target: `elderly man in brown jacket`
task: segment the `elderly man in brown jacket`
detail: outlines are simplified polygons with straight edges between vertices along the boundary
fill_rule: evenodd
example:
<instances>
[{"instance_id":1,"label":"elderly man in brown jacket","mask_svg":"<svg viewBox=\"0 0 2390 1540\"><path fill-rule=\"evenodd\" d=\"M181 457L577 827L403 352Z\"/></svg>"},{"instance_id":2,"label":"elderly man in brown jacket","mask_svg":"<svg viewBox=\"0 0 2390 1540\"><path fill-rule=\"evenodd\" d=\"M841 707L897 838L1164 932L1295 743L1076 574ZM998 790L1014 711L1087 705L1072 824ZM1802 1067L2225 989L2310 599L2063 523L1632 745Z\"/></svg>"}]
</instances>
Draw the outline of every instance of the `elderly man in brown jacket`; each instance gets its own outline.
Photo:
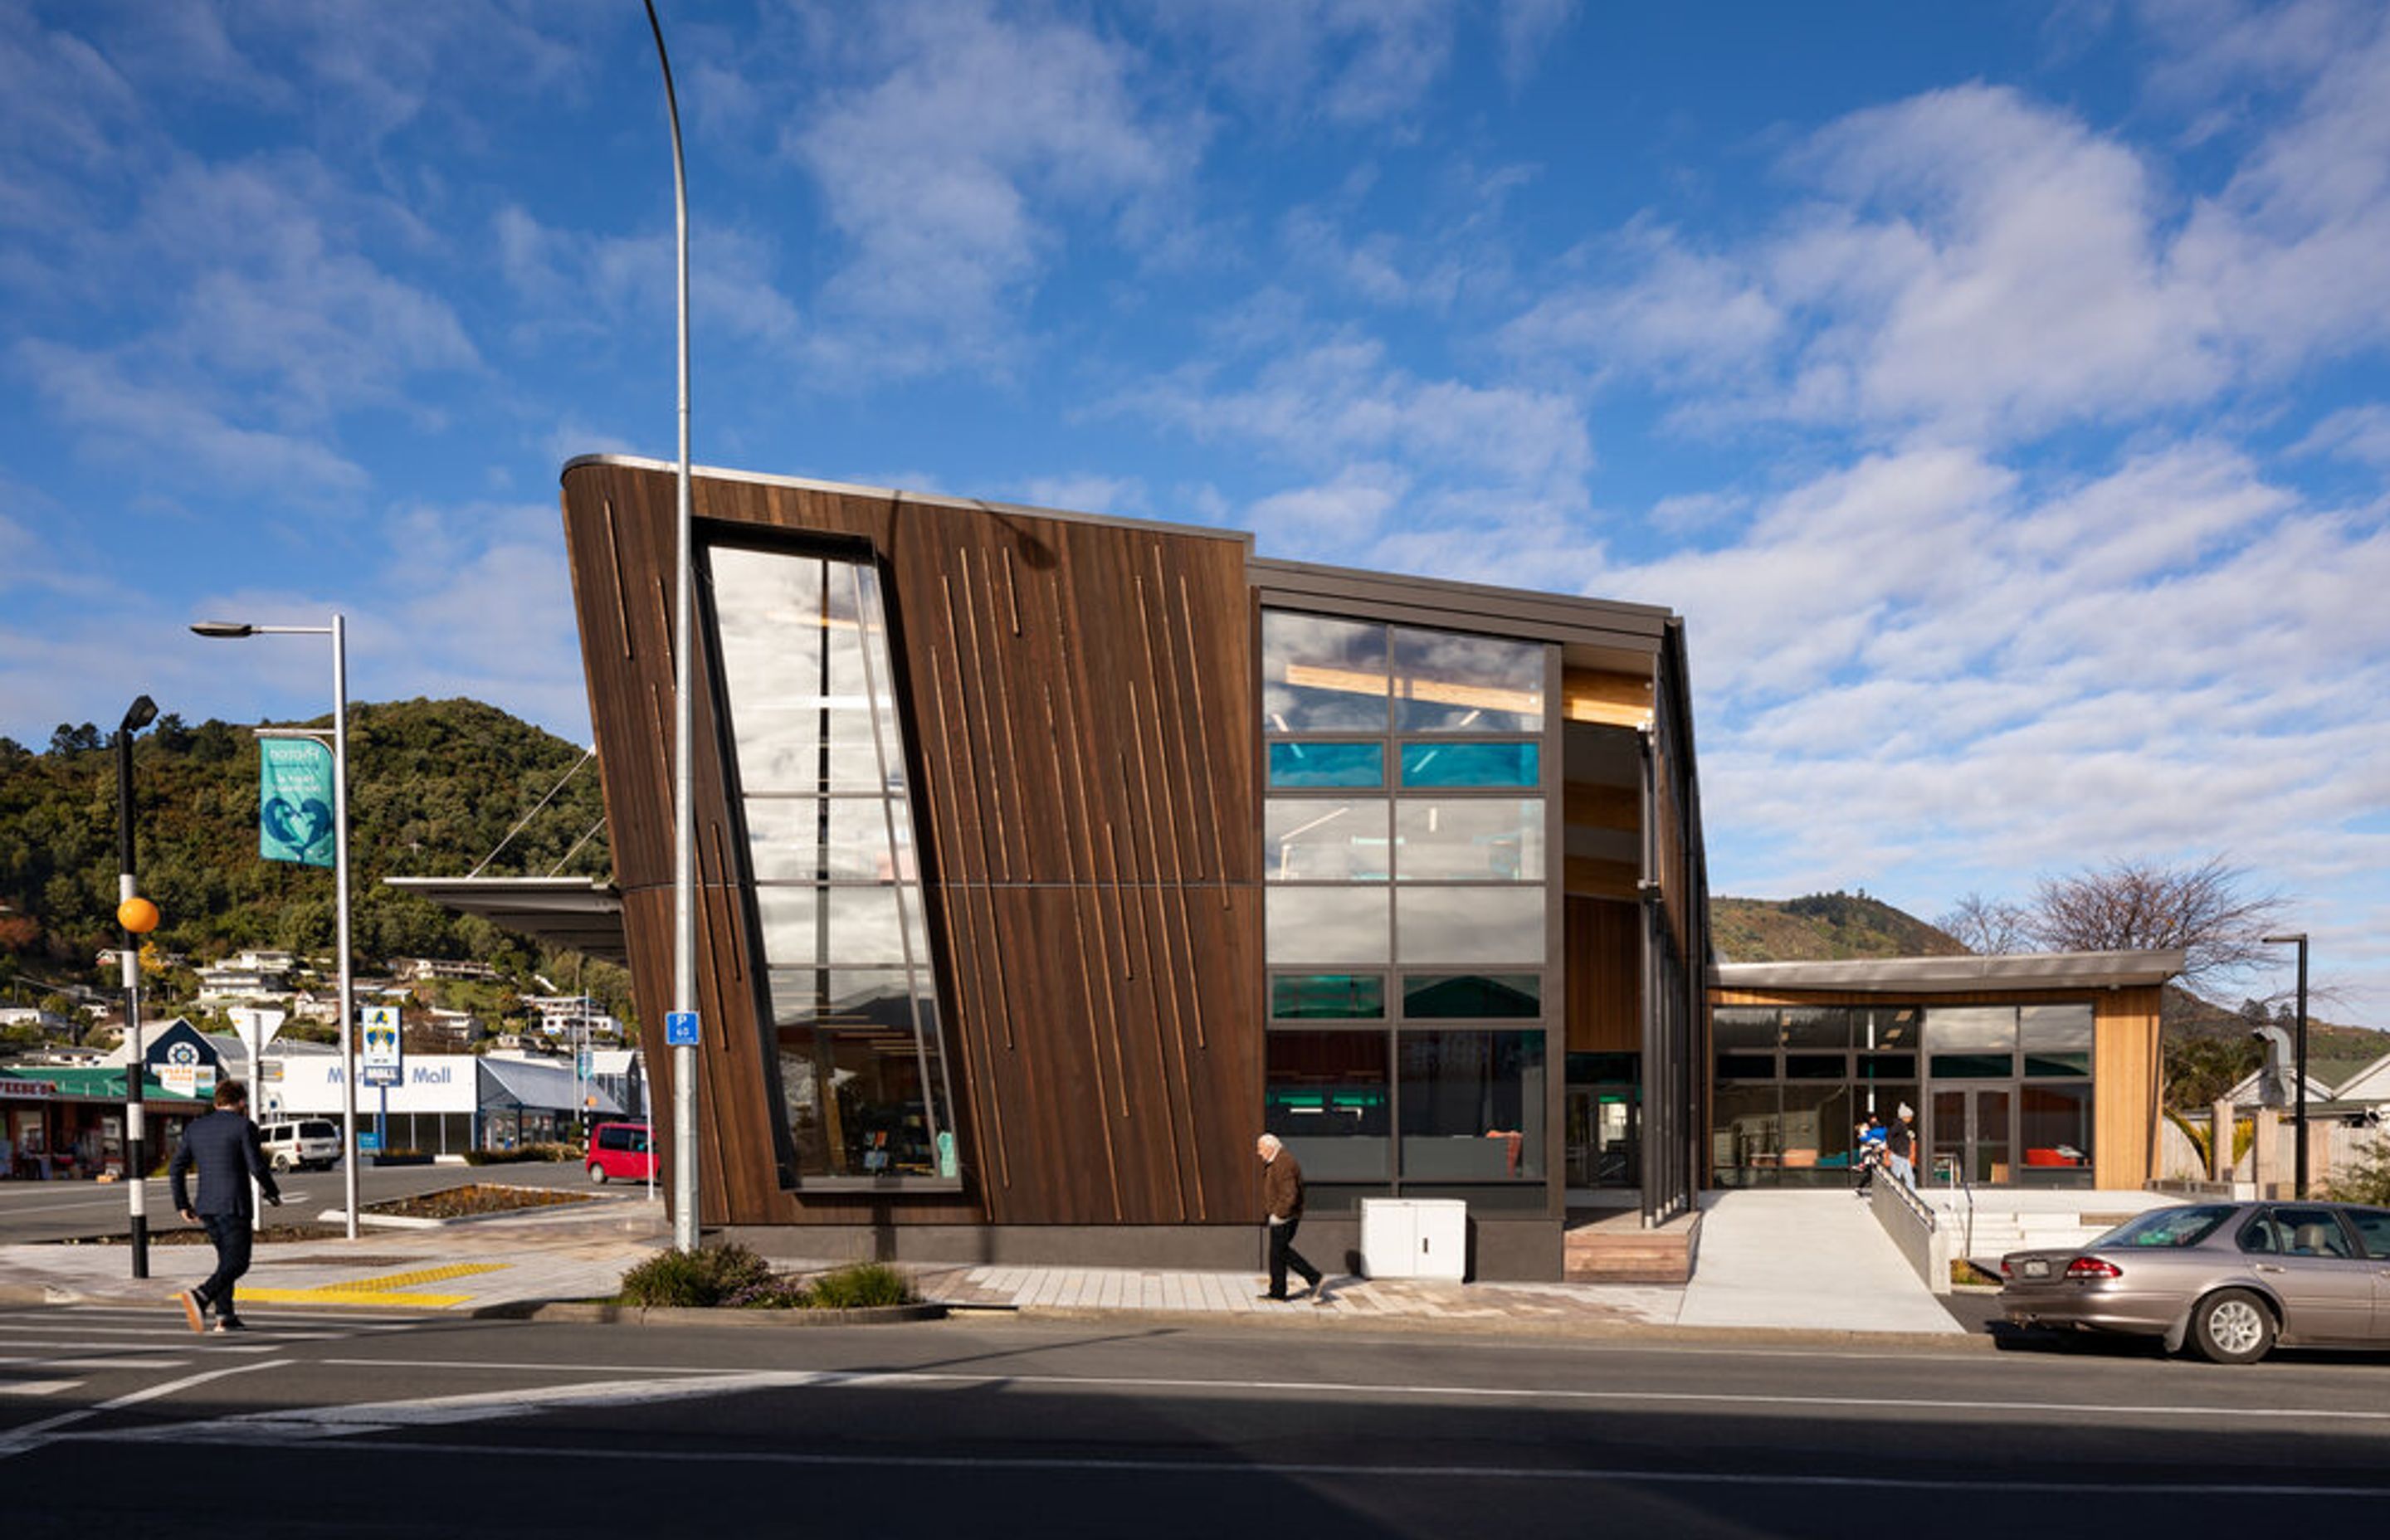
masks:
<instances>
[{"instance_id":1,"label":"elderly man in brown jacket","mask_svg":"<svg viewBox=\"0 0 2390 1540\"><path fill-rule=\"evenodd\" d=\"M1269 1236L1268 1290L1258 1298L1282 1302L1288 1300L1287 1275L1290 1268L1304 1278L1315 1304L1326 1304L1330 1300L1322 1287L1322 1274L1295 1251L1292 1244L1304 1210L1304 1186L1301 1166L1275 1135L1262 1134L1256 1141L1256 1153L1265 1164L1264 1193Z\"/></svg>"}]
</instances>

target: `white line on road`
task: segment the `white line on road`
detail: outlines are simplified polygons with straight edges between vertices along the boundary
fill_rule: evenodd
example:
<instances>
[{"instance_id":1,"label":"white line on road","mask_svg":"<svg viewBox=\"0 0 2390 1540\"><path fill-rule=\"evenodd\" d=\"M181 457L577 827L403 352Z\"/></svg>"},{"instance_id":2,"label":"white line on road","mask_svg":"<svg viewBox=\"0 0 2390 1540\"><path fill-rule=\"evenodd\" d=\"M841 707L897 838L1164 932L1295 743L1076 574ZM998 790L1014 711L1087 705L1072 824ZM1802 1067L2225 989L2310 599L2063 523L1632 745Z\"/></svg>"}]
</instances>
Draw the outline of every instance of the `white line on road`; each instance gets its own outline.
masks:
<instances>
[{"instance_id":1,"label":"white line on road","mask_svg":"<svg viewBox=\"0 0 2390 1540\"><path fill-rule=\"evenodd\" d=\"M1811 1410L1853 1408L2006 1414L2039 1418L2057 1413L2148 1417L2236 1425L2256 1418L2390 1423L2390 1411L2319 1408L1998 1401L1961 1399L1835 1396L1826 1403L1814 1394L1594 1390L1347 1382L964 1373L945 1371L797 1371L785 1377L788 1386L807 1388L901 1387L906 1384L1139 1391L1198 1391L1290 1393L1318 1397L1381 1396L1422 1399L1591 1402L1608 1404L1777 1405ZM328 1357L327 1366L587 1373L637 1372L702 1377L721 1375L721 1370L700 1367ZM772 1375L758 1371L756 1389Z\"/></svg>"},{"instance_id":2,"label":"white line on road","mask_svg":"<svg viewBox=\"0 0 2390 1540\"><path fill-rule=\"evenodd\" d=\"M78 1386L83 1382L79 1380L60 1380L13 1381L0 1380L0 1394L34 1396L50 1394Z\"/></svg>"},{"instance_id":3,"label":"white line on road","mask_svg":"<svg viewBox=\"0 0 2390 1540\"><path fill-rule=\"evenodd\" d=\"M661 1450L621 1442L598 1446L512 1446L489 1443L439 1444L412 1440L368 1447L378 1460L398 1450L412 1457L433 1455L494 1457L510 1461L576 1459L705 1465L744 1465L825 1469L938 1469L993 1473L1053 1472L1388 1480L1553 1482L1632 1485L1708 1485L2038 1495L2383 1498L2390 1486L2294 1482L2070 1481L1732 1471L1660 1471L1625 1468L1569 1468L1381 1465L1313 1462L1034 1457L893 1456L855 1453L816 1454L782 1451ZM104 1431L64 1435L77 1442L179 1441L238 1444L256 1443L257 1432L217 1421L168 1430ZM341 1444L291 1442L281 1448L340 1449Z\"/></svg>"},{"instance_id":4,"label":"white line on road","mask_svg":"<svg viewBox=\"0 0 2390 1540\"><path fill-rule=\"evenodd\" d=\"M0 1435L0 1460L41 1446L55 1437L54 1431L107 1412L147 1403L207 1382L242 1373L288 1367L289 1360L270 1360L206 1371L122 1395L92 1406L18 1428Z\"/></svg>"}]
</instances>

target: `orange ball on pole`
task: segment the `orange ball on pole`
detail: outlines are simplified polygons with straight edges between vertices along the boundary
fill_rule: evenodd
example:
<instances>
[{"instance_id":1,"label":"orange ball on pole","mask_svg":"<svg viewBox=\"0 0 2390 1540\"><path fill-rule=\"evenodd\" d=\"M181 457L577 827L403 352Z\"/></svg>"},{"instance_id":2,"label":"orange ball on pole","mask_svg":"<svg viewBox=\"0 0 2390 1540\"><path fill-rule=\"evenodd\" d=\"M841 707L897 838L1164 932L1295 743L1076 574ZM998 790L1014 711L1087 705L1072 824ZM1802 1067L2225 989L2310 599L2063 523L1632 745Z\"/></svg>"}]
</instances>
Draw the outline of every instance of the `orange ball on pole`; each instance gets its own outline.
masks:
<instances>
[{"instance_id":1,"label":"orange ball on pole","mask_svg":"<svg viewBox=\"0 0 2390 1540\"><path fill-rule=\"evenodd\" d=\"M123 900L117 908L117 918L122 928L127 931L138 935L148 934L155 930L161 919L160 911L150 900L136 895Z\"/></svg>"}]
</instances>

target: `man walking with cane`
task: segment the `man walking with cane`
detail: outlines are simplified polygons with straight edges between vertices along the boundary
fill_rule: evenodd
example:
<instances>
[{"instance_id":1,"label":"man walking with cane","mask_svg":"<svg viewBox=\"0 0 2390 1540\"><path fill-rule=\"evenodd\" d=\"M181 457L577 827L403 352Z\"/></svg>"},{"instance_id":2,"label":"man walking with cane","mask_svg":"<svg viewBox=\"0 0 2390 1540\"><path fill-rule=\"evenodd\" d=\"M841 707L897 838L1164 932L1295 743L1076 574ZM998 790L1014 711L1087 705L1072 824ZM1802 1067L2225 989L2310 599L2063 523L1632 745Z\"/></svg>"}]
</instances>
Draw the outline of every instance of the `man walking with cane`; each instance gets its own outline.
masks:
<instances>
[{"instance_id":1,"label":"man walking with cane","mask_svg":"<svg viewBox=\"0 0 2390 1540\"><path fill-rule=\"evenodd\" d=\"M173 1204L186 1221L202 1224L215 1250L217 1266L207 1281L176 1296L193 1332L207 1330L206 1315L212 1308L217 1333L244 1329L234 1305L236 1283L251 1265L253 1216L251 1180L253 1176L269 1205L280 1206L279 1191L261 1148L259 1131L247 1116L247 1088L238 1080L225 1080L213 1091L213 1110L193 1121L186 1129L169 1167ZM195 1210L186 1180L193 1163L199 1167L199 1197Z\"/></svg>"}]
</instances>

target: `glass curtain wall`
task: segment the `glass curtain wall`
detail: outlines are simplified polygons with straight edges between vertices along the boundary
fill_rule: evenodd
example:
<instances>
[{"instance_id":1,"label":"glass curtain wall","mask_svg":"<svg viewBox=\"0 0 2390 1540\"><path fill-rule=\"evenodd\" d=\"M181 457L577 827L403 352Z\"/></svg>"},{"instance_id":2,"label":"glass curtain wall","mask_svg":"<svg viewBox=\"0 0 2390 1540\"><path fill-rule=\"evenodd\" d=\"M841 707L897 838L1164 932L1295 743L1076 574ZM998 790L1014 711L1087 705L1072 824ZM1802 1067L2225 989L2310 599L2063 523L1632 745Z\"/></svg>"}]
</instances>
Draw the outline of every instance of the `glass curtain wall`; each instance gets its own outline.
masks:
<instances>
[{"instance_id":1,"label":"glass curtain wall","mask_svg":"<svg viewBox=\"0 0 2390 1540\"><path fill-rule=\"evenodd\" d=\"M1904 1102L1915 1109L1921 1149L1921 1180L1944 1179L1963 1169L1971 1181L1998 1185L2088 1186L2091 1179L2093 1010L2088 1002L2026 1006L1719 1007L1715 1010L1710 1179L1715 1186L1831 1185L1851 1181L1856 1125L1870 1110L1889 1123Z\"/></svg>"},{"instance_id":2,"label":"glass curtain wall","mask_svg":"<svg viewBox=\"0 0 2390 1540\"><path fill-rule=\"evenodd\" d=\"M1269 1010L1266 1126L1287 1141L1315 1181L1539 1188L1547 1178L1545 1015L1548 896L1544 764L1546 648L1542 645L1271 610L1263 613L1266 923Z\"/></svg>"},{"instance_id":3,"label":"glass curtain wall","mask_svg":"<svg viewBox=\"0 0 2390 1540\"><path fill-rule=\"evenodd\" d=\"M739 810L745 832L768 1015L763 1023L767 1077L776 1103L783 1181L954 1179L957 1172L902 727L878 572L866 562L715 545L706 552L711 618L720 660Z\"/></svg>"}]
</instances>

